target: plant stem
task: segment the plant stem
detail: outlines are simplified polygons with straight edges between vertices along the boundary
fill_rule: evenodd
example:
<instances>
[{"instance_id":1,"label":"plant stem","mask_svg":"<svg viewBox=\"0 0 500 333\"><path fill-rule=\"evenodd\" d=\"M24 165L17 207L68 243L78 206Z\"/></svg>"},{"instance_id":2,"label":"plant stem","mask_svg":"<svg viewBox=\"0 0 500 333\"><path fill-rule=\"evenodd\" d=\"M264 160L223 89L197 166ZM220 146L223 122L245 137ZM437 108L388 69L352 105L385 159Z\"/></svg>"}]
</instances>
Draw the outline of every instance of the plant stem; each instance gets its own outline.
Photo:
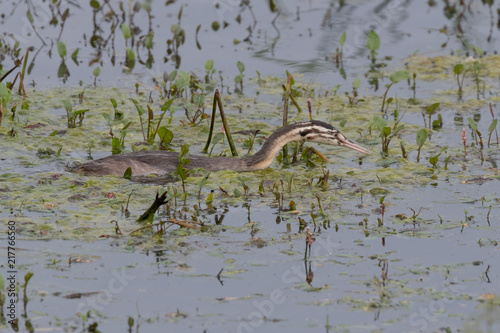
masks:
<instances>
[{"instance_id":1,"label":"plant stem","mask_svg":"<svg viewBox=\"0 0 500 333\"><path fill-rule=\"evenodd\" d=\"M231 136L230 131L225 115L222 102L221 97L217 89L216 88L215 96L217 100L218 105L220 114L228 141L233 157L239 156L238 155L238 154Z\"/></svg>"}]
</instances>

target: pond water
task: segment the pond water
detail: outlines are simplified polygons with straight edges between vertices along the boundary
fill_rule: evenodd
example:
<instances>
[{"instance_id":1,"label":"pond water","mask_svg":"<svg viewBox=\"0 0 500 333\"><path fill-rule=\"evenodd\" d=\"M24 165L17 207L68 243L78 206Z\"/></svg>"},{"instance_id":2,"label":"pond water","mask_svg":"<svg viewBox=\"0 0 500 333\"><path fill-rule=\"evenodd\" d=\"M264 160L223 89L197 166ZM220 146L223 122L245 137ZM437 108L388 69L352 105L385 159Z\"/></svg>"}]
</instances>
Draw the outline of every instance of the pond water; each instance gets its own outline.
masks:
<instances>
[{"instance_id":1,"label":"pond water","mask_svg":"<svg viewBox=\"0 0 500 333\"><path fill-rule=\"evenodd\" d=\"M18 95L19 77L15 81L11 100L4 106L0 138L0 235L3 308L0 320L2 330L36 331L225 332L302 332L309 330L332 332L496 332L500 329L499 254L498 138L493 123L498 116L500 65L497 50L500 21L497 4L487 2L417 1L149 1L143 2L97 1L0 1L0 78L29 50L24 82L27 98ZM187 142L191 154L200 154L208 133L208 120L195 117L197 109L209 115L214 89L219 88L240 156L246 153L253 137L233 132L260 130L251 153L257 151L268 135L281 125L286 70L294 76L292 92L303 111L290 104L290 121L308 120L307 99L312 98L312 117L332 123L350 138L373 152L369 157L341 148L307 143L329 158L328 163L314 156L286 166L276 160L270 169L251 173L213 172L203 184L204 170L194 171L186 181L187 198L183 201L181 180L136 182L116 177L87 177L66 171L69 164L112 154L112 135L124 139L124 152L143 147L158 148L159 141L144 146L143 125L131 97L145 109L152 108L156 125L169 91L188 72L183 93L169 92L176 98L161 123L174 133L169 147L177 151ZM169 204L161 206L150 225L135 221L152 203L157 192L168 191ZM74 111L88 110L80 124L68 129L67 100ZM381 44L372 54L366 44L372 28ZM215 145L214 154L230 154L225 140ZM428 136L419 153L417 134L424 128ZM384 127L389 129L387 153L381 152ZM24 64L20 66L0 82L11 83ZM306 235L309 231L315 239L306 257ZM125 118L115 120L111 97ZM409 78L398 81L391 74L406 71ZM430 116L426 109L434 103L440 104ZM338 56L344 31L343 55ZM187 228L170 223L183 220ZM380 111L387 90L386 108ZM27 273L34 274L24 286ZM8 321L16 317L18 327Z\"/></svg>"}]
</instances>

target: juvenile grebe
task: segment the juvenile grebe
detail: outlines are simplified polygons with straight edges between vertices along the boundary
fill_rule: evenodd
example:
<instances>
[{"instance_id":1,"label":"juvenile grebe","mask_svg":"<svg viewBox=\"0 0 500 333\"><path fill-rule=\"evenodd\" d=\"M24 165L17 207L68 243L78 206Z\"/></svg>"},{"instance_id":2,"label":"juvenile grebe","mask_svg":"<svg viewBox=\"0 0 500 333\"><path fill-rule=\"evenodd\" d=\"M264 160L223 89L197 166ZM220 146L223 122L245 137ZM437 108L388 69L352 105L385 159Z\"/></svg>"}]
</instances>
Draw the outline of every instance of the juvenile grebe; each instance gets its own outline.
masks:
<instances>
[{"instance_id":1,"label":"juvenile grebe","mask_svg":"<svg viewBox=\"0 0 500 333\"><path fill-rule=\"evenodd\" d=\"M331 125L321 121L312 121L295 123L282 127L274 132L266 141L260 150L252 156L245 158L217 157L209 157L193 155L189 155L190 163L184 167L189 168L203 168L209 171L229 170L240 171L253 171L268 168L272 163L281 148L287 143L297 141L306 141L322 143L330 145L346 147L365 154L370 154L370 151L356 144L348 139L339 131ZM112 175L123 176L127 168L131 168L133 176L152 174L163 175L175 171L178 165L178 153L167 151L153 151L144 150L123 154L113 155L85 163L74 170L85 175L97 176Z\"/></svg>"}]
</instances>

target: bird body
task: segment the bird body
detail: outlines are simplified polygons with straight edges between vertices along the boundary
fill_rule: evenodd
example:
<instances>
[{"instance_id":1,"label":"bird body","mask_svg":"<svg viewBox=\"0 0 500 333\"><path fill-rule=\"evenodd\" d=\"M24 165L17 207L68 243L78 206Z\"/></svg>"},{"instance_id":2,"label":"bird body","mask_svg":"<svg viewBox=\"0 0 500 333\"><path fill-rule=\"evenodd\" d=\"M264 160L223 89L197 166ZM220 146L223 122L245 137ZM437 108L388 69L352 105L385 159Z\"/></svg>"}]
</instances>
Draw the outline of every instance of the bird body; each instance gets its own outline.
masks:
<instances>
[{"instance_id":1,"label":"bird body","mask_svg":"<svg viewBox=\"0 0 500 333\"><path fill-rule=\"evenodd\" d=\"M189 169L196 168L203 168L209 171L231 170L238 171L253 171L268 168L272 163L281 148L287 143L297 141L307 141L347 147L362 153L369 154L368 150L351 141L331 125L321 121L293 123L280 128L271 135L257 153L247 158L215 157L209 157L193 155L189 155L190 163L184 166ZM113 155L85 163L74 170L80 173L93 176L114 175L123 176L129 166L133 176L152 174L163 175L175 171L179 164L178 153L167 151L153 151L143 150L125 154Z\"/></svg>"}]
</instances>

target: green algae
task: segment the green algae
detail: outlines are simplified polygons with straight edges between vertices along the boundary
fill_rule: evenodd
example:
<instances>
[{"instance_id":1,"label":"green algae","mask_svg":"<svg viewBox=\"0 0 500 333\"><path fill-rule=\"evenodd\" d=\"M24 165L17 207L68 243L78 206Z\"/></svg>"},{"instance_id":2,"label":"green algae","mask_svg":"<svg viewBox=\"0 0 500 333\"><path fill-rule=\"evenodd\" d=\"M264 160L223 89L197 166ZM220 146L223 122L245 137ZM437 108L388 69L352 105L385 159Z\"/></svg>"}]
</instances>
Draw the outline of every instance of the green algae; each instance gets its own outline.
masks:
<instances>
[{"instance_id":1,"label":"green algae","mask_svg":"<svg viewBox=\"0 0 500 333\"><path fill-rule=\"evenodd\" d=\"M65 166L79 160L83 163L88 156L109 154L111 150L110 128L115 134L130 122L125 138L124 152L139 149L158 149L158 144L144 145L141 128L137 112L126 90L113 88L86 89L80 104L79 97L81 89L59 89L52 90L31 90L26 101L30 108L18 111L14 118L6 118L0 133L5 143L4 156L19 166L30 167L34 172L18 173L16 167L5 167L0 178L7 190L1 195L7 208L17 213L7 218L29 221L29 216L38 215L33 231L43 231L45 237L71 239L75 237L91 240L115 232L110 221L117 220L122 232L126 233L136 229L136 224L123 215L126 204L132 216L138 216L150 204L156 191L163 191L164 186L139 184L115 177L86 177L65 171ZM270 169L248 174L225 171L213 173L208 179L201 192L202 198L213 192L213 205L239 205L249 202L272 206L282 204L275 199L279 192L282 202L295 201L301 216L315 212L319 201L324 206L321 221L337 220L350 214L357 214L353 208L337 210L339 202L349 202L354 194L360 199L367 192L375 196L394 195L399 191L408 191L441 180L455 182L465 177L471 177L460 172L457 156L463 155L458 144L450 148L453 156L446 171L439 162L438 169L430 169L428 164L398 157L399 150L391 146L388 159L379 155L379 138L370 129L374 113L365 110L375 110L382 99L376 96L363 96L363 101L347 107L345 96L317 94L323 89L318 85L295 82L296 100L303 105L312 94L317 106L314 118L335 122L347 119L342 129L343 133L370 148L374 154L363 158L363 163L379 167L359 168L354 164L357 153L333 147L318 145L318 149L331 159L329 164L314 158L313 162L327 169L336 164L329 187L321 188L314 185L323 173L320 169L308 167L301 163L288 167L294 175L293 193L288 193L281 184L288 178L276 161ZM257 89L259 98L231 95L223 97L232 131L259 130L253 152L278 127L280 110L274 103L266 102L282 94L281 80L273 77L259 78ZM183 144L190 144L190 154L198 154L207 135L208 120L197 126L184 126L183 101L178 99L172 106L170 118L166 117L163 124L175 134L170 147L175 150ZM414 56L409 59L409 70L425 74L424 65L433 64L426 72L445 73L445 68L460 59L453 57L422 58ZM63 105L65 99L69 100L75 109L88 109L80 127L67 129ZM202 170L186 180L188 196L187 206L183 207L188 216L193 215L198 183L205 177ZM439 100L442 106L466 114L468 109L484 107L485 100L468 99L459 103L448 100ZM411 138L422 127L409 123L399 135L409 153L418 149ZM114 109L108 98L115 99L124 115L122 120L114 121L108 126L102 114L113 117ZM134 97L140 105L149 104L158 116L162 99L153 102L140 94ZM431 139L423 147L423 159L438 153L440 148ZM482 177L498 177L497 169L484 169L476 158L467 162L482 170ZM229 153L224 144L218 144L212 155ZM296 217L283 210L279 216L293 223ZM305 115L292 109L291 120L303 120ZM236 141L241 152L246 138L235 134ZM360 188L354 192L340 186L340 181ZM180 230L170 232L179 236L198 232ZM211 225L211 215L202 212L201 218ZM179 184L171 183L168 187L181 193ZM8 128L15 128L17 136L7 136ZM406 109L411 112L418 111L418 107L407 104ZM234 232L244 232L248 227L230 229ZM499 59L481 58L485 64ZM268 183L263 192L257 189L264 182ZM429 99L429 103L434 101L442 92L435 92L436 96ZM206 105L212 105L211 97L206 96ZM179 205L182 199L169 197ZM485 151L495 157L496 150ZM49 152L41 158L40 151ZM178 209L170 202L170 209Z\"/></svg>"}]
</instances>

